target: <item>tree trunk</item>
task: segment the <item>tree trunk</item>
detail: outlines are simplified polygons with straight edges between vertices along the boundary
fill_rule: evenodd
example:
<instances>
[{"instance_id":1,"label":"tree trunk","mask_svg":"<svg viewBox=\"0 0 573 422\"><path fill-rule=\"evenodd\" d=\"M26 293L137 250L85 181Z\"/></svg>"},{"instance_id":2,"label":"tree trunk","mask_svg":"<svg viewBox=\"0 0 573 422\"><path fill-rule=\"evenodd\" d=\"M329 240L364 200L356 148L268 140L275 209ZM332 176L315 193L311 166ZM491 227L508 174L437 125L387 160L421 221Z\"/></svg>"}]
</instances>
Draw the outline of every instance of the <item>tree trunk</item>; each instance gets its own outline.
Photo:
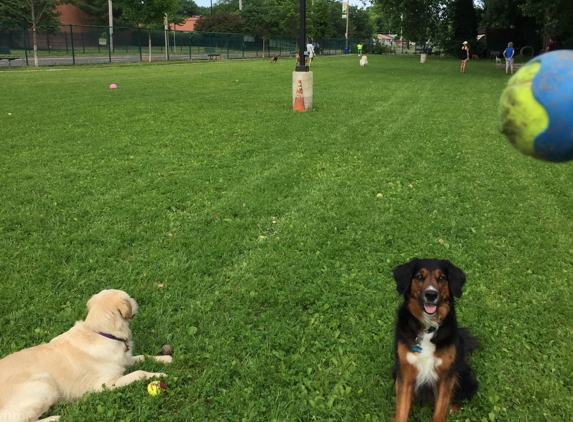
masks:
<instances>
[{"instance_id":1,"label":"tree trunk","mask_svg":"<svg viewBox=\"0 0 573 422\"><path fill-rule=\"evenodd\" d=\"M149 53L148 60L151 64L152 60L152 43L151 32L152 31L148 30L148 47Z\"/></svg>"},{"instance_id":2,"label":"tree trunk","mask_svg":"<svg viewBox=\"0 0 573 422\"><path fill-rule=\"evenodd\" d=\"M548 30L549 12L546 8L544 15L543 26L543 47L542 52L546 51L549 45L549 40L551 36Z\"/></svg>"},{"instance_id":3,"label":"tree trunk","mask_svg":"<svg viewBox=\"0 0 573 422\"><path fill-rule=\"evenodd\" d=\"M37 51L37 33L36 20L35 13L34 0L30 0L31 12L32 20L33 42L34 64L35 67L39 67L39 63Z\"/></svg>"}]
</instances>

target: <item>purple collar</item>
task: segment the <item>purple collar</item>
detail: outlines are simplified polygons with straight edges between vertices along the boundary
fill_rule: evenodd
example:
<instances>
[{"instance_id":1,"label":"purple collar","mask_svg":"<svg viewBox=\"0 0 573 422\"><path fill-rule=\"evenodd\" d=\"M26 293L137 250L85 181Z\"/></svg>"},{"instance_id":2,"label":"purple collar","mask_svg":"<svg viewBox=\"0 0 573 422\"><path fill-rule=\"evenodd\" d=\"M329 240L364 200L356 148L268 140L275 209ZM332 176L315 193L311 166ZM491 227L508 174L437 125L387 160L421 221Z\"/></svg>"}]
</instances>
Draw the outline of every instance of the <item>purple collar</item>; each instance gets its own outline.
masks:
<instances>
[{"instance_id":1,"label":"purple collar","mask_svg":"<svg viewBox=\"0 0 573 422\"><path fill-rule=\"evenodd\" d=\"M127 343L128 340L126 339L118 338L108 333L97 331L94 330L94 332L104 337L114 340L122 342Z\"/></svg>"}]
</instances>

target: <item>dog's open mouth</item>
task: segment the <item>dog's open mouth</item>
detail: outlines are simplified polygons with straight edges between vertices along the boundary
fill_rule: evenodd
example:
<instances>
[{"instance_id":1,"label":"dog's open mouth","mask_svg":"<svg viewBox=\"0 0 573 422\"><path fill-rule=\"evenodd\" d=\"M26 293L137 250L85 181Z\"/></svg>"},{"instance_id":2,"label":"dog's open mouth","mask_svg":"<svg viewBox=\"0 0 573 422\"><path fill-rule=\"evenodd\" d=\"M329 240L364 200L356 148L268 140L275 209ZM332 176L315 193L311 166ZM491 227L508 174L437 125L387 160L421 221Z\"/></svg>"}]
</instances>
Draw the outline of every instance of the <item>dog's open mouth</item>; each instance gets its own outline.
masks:
<instances>
[{"instance_id":1,"label":"dog's open mouth","mask_svg":"<svg viewBox=\"0 0 573 422\"><path fill-rule=\"evenodd\" d=\"M437 308L438 307L434 304L430 303L425 303L424 306L424 310L428 315L432 315L436 312Z\"/></svg>"}]
</instances>

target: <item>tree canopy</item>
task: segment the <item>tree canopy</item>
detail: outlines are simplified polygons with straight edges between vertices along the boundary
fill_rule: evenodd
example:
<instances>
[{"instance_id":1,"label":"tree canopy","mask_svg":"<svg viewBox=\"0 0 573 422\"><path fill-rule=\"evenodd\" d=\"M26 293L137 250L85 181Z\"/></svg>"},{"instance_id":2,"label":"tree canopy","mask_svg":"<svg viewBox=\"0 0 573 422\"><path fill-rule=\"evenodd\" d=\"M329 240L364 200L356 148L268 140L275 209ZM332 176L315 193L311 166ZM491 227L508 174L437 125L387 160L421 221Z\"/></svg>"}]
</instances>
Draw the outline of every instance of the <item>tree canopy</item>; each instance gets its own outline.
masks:
<instances>
[{"instance_id":1,"label":"tree canopy","mask_svg":"<svg viewBox=\"0 0 573 422\"><path fill-rule=\"evenodd\" d=\"M517 41L524 45L546 42L551 35L564 46L573 46L573 0L557 0L549 2L545 0L483 0L476 6L473 0L374 0L374 11L378 27L384 26L384 30L398 34L402 34L404 38L420 43L427 41L450 45L462 39L472 42L476 39L475 30L480 27L513 28L517 34Z\"/></svg>"},{"instance_id":2,"label":"tree canopy","mask_svg":"<svg viewBox=\"0 0 573 422\"><path fill-rule=\"evenodd\" d=\"M175 16L178 10L178 0L116 0L117 5L123 9L122 17L131 24L136 25L141 25L150 28L159 28L163 27L164 15Z\"/></svg>"},{"instance_id":3,"label":"tree canopy","mask_svg":"<svg viewBox=\"0 0 573 422\"><path fill-rule=\"evenodd\" d=\"M267 38L274 35L279 35L280 22L278 12L279 8L275 0L250 0L240 13L242 21L242 27L244 32L264 38Z\"/></svg>"},{"instance_id":4,"label":"tree canopy","mask_svg":"<svg viewBox=\"0 0 573 422\"><path fill-rule=\"evenodd\" d=\"M547 44L549 37L553 37L564 46L573 47L573 4L571 0L482 0L483 6L483 25L495 27L512 27L525 34L530 33L536 36Z\"/></svg>"},{"instance_id":5,"label":"tree canopy","mask_svg":"<svg viewBox=\"0 0 573 422\"><path fill-rule=\"evenodd\" d=\"M9 21L16 23L25 23L29 27L33 26L31 8L31 0L2 0L0 3L0 20L8 22ZM37 29L42 30L55 30L59 27L60 21L56 10L56 6L65 1L51 0L34 0L35 15L37 20L36 25Z\"/></svg>"},{"instance_id":6,"label":"tree canopy","mask_svg":"<svg viewBox=\"0 0 573 422\"><path fill-rule=\"evenodd\" d=\"M241 19L238 14L226 13L219 13L212 15L202 15L197 21L195 25L195 31L208 32L233 33L238 33L242 32L241 25Z\"/></svg>"}]
</instances>

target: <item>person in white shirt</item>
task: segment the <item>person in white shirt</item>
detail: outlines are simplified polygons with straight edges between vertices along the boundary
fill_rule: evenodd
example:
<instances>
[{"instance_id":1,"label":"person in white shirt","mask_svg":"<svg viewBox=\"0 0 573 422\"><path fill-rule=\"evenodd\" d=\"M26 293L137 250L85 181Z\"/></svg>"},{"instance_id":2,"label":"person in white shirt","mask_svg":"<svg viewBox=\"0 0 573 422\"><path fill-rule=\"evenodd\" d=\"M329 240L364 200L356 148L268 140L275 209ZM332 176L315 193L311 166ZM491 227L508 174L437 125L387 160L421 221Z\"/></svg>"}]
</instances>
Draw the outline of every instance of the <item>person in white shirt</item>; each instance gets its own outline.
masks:
<instances>
[{"instance_id":1,"label":"person in white shirt","mask_svg":"<svg viewBox=\"0 0 573 422\"><path fill-rule=\"evenodd\" d=\"M313 41L311 37L308 41L306 48L308 54L309 62L308 64L310 68L310 66L315 53L314 52L314 47L312 43Z\"/></svg>"}]
</instances>

